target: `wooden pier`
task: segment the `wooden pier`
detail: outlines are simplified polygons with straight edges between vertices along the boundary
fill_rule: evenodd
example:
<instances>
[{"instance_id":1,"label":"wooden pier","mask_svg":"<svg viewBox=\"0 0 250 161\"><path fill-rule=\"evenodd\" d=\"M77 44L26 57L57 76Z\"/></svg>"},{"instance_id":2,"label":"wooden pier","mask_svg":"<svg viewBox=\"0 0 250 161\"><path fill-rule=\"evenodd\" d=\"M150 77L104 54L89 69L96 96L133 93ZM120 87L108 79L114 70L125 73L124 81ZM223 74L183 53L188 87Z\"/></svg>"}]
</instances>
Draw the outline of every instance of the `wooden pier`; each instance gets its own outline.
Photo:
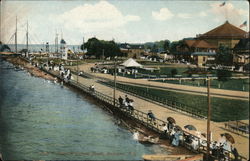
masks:
<instances>
[{"instance_id":1,"label":"wooden pier","mask_svg":"<svg viewBox=\"0 0 250 161\"><path fill-rule=\"evenodd\" d=\"M118 114L131 119L138 123L139 123L148 129L158 134L163 134L162 126L163 124L167 124L167 122L157 118L153 121L148 117L147 113L143 112L139 110L135 109L132 111L126 108L121 108L117 99L115 99L115 105L114 102L114 98L110 96L104 94L95 90L94 92L89 89L89 87L82 84L74 80L70 80L65 82L67 84L75 88L80 90L86 94L92 97L96 100L101 104L104 105L110 109L114 114ZM184 130L183 129L183 134L186 135L191 135L198 140L198 148L194 150L191 145L185 142L183 141L185 140L180 140L180 146L183 146L195 153L199 154L200 153L205 155L207 146L206 145L206 141L201 142L200 140L201 139L196 136ZM42 68L43 71L63 81L63 79L58 75L52 72ZM230 152L227 152L227 157L231 160L229 156L230 156L234 155ZM239 160L247 160L244 156L239 156ZM217 157L215 156L210 156L215 159Z\"/></svg>"}]
</instances>

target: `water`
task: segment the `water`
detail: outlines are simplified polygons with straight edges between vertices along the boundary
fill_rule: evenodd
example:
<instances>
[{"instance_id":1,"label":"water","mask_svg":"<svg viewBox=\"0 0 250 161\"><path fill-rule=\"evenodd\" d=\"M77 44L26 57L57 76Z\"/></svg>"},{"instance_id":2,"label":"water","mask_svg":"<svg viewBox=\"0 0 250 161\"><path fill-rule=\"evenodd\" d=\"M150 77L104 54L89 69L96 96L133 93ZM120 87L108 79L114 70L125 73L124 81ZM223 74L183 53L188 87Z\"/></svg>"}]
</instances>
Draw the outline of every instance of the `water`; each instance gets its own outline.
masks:
<instances>
[{"instance_id":1,"label":"water","mask_svg":"<svg viewBox=\"0 0 250 161\"><path fill-rule=\"evenodd\" d=\"M36 160L41 159L48 160L65 159L98 160L139 160L143 154L166 153L164 149L157 145L149 146L145 146L133 140L133 136L130 132L115 124L115 120L112 115L106 112L101 108L96 105L92 104L82 95L73 91L70 89L47 81L43 79L30 76L26 71L15 71L12 65L0 59L0 122L0 150L5 160L18 160L23 159Z\"/></svg>"},{"instance_id":2,"label":"water","mask_svg":"<svg viewBox=\"0 0 250 161\"><path fill-rule=\"evenodd\" d=\"M46 51L46 45L44 44L29 44L29 51L32 52L37 52L41 51L42 48L42 51ZM78 45L67 45L67 47L76 52L80 51L81 52L83 51L80 48L80 44ZM23 49L26 49L26 44L18 44L17 46L17 50L19 51ZM55 46L54 44L50 44L49 47L49 51L51 52L55 52ZM10 46L11 51L14 51L15 53L15 44L8 44L9 48ZM58 47L59 47L58 51L59 50L60 51L60 43Z\"/></svg>"}]
</instances>

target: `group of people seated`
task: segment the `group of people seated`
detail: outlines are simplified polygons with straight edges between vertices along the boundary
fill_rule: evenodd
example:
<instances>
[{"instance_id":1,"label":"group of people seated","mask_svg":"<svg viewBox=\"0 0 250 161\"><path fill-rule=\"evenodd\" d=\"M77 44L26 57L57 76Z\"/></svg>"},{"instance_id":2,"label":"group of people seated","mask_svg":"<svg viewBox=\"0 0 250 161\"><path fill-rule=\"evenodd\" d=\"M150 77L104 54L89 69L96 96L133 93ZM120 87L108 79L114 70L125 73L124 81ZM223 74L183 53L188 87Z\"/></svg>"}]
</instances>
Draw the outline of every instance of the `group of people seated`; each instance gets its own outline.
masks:
<instances>
[{"instance_id":1,"label":"group of people seated","mask_svg":"<svg viewBox=\"0 0 250 161\"><path fill-rule=\"evenodd\" d=\"M195 130L196 135L194 135L187 133L183 131L174 123L167 121L167 124L162 124L162 130L163 132L161 138L165 138L169 139L172 146L178 146L181 144L185 144L187 145L194 150L197 150L202 147L206 147L207 145L207 141L205 136L199 132ZM237 159L239 155L236 148L231 145L231 144L226 138L224 134L221 134L220 140L216 141L211 141L210 146L211 151L213 156L217 158L226 159L228 158L230 153L234 155L229 157L236 159L237 161Z\"/></svg>"},{"instance_id":2,"label":"group of people seated","mask_svg":"<svg viewBox=\"0 0 250 161\"><path fill-rule=\"evenodd\" d=\"M133 104L134 101L132 99L128 98L128 97L126 94L124 100L120 95L118 99L120 107L123 108L130 110L130 112L133 112L134 109Z\"/></svg>"}]
</instances>

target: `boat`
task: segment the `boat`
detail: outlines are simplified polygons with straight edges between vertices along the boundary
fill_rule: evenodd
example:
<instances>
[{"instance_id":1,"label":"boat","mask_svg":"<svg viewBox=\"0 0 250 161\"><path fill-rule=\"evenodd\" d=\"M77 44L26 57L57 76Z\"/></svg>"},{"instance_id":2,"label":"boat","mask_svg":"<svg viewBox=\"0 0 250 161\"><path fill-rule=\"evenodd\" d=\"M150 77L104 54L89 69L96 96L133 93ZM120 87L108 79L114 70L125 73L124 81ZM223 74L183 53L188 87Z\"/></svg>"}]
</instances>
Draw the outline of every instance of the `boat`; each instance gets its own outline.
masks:
<instances>
[{"instance_id":1,"label":"boat","mask_svg":"<svg viewBox=\"0 0 250 161\"><path fill-rule=\"evenodd\" d=\"M148 137L139 138L138 141L143 144L157 144L159 140L159 138L157 137L148 136Z\"/></svg>"},{"instance_id":2,"label":"boat","mask_svg":"<svg viewBox=\"0 0 250 161\"><path fill-rule=\"evenodd\" d=\"M144 155L141 157L145 160L143 161L157 161L155 160L160 161L158 160L165 161L202 161L203 159L203 154L193 155L175 155L159 154L156 154L152 155Z\"/></svg>"}]
</instances>

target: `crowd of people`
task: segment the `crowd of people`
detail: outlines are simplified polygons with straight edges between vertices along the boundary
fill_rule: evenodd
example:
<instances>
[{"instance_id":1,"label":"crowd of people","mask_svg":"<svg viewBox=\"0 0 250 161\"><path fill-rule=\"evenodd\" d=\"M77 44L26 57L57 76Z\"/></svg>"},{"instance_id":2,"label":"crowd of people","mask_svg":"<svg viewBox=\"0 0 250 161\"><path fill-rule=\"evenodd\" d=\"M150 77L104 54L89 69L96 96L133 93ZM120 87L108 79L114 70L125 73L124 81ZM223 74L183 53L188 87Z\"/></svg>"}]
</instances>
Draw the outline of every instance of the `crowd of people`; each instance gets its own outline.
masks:
<instances>
[{"instance_id":1,"label":"crowd of people","mask_svg":"<svg viewBox=\"0 0 250 161\"><path fill-rule=\"evenodd\" d=\"M129 96L125 95L125 98L122 98L120 95L118 99L120 107L123 108L127 109L131 112L135 111L134 110L133 103L134 101L131 99L127 97Z\"/></svg>"},{"instance_id":2,"label":"crowd of people","mask_svg":"<svg viewBox=\"0 0 250 161\"><path fill-rule=\"evenodd\" d=\"M161 138L165 138L169 140L172 146L177 146L185 144L191 148L192 149L196 151L203 147L206 147L207 145L206 135L196 130L193 130L194 134L188 133L190 132L187 128L184 132L181 127L177 125L175 121L167 119L166 123L163 123L161 126L163 132L161 136ZM232 145L229 140L227 140L224 134L221 134L221 138L217 141L211 141L210 145L211 153L212 155L221 160L226 160L230 158L234 158L234 160L238 160L239 155L236 148L232 146ZM120 95L118 99L121 108L125 108L131 111L135 110L134 109L133 104L132 106L133 101L131 98L130 100L126 94L124 99ZM156 124L156 118L152 110L149 110L147 114L148 120L149 118L150 123L155 124Z\"/></svg>"}]
</instances>

